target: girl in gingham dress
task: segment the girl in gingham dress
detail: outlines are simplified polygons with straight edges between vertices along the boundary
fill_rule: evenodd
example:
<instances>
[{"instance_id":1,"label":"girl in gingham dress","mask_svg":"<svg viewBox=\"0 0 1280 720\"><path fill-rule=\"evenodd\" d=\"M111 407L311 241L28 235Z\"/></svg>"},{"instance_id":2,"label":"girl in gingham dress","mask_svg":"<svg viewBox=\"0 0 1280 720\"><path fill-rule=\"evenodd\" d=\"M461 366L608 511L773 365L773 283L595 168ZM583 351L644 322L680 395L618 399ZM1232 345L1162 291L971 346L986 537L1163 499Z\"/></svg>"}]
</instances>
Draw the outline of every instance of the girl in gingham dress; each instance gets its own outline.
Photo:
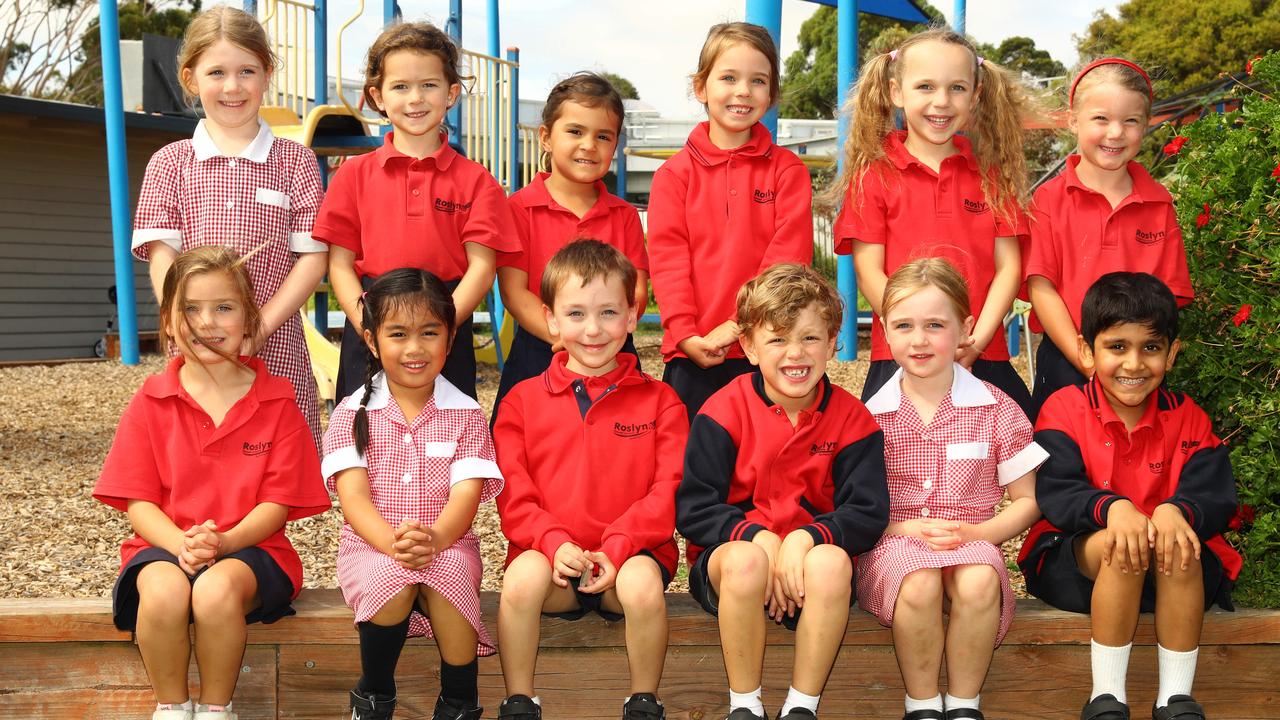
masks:
<instances>
[{"instance_id":1,"label":"girl in gingham dress","mask_svg":"<svg viewBox=\"0 0 1280 720\"><path fill-rule=\"evenodd\" d=\"M994 650L1011 625L1015 604L1000 545L1024 531L1040 516L1034 495L1034 471L1048 456L1033 440L1033 429L1019 406L995 386L978 379L953 359L973 328L967 285L962 275L944 259L928 258L904 264L889 277L884 293L883 318L886 340L900 369L866 404L885 433L885 459L890 498L890 523L878 545L858 559L857 602L892 630L907 695L905 720L982 719L978 697ZM944 702L937 683L944 652L947 660L947 694ZM1007 492L1012 502L997 515L993 510ZM948 606L949 624L943 627L943 606Z\"/></svg>"},{"instance_id":2,"label":"girl in gingham dress","mask_svg":"<svg viewBox=\"0 0 1280 720\"><path fill-rule=\"evenodd\" d=\"M272 374L288 379L318 447L320 434L317 394L299 312L325 273L328 245L311 238L311 230L324 193L316 157L308 147L274 137L268 125L258 118L258 110L276 64L263 29L253 16L232 7L216 7L198 16L188 27L178 59L180 81L188 100L198 98L205 115L191 139L171 143L152 155L141 187L132 244L134 256L151 262L150 277L158 298L165 274L179 252L202 245L227 245L246 258L262 318L261 334L246 339L240 353L259 356Z\"/></svg>"},{"instance_id":3,"label":"girl in gingham dress","mask_svg":"<svg viewBox=\"0 0 1280 720\"><path fill-rule=\"evenodd\" d=\"M477 655L495 653L495 645L482 623L478 597L482 571L478 538L469 530L479 503L496 497L503 484L485 417L477 404L440 374L455 334L455 308L445 283L425 271L405 268L384 273L362 298L362 327L368 355L364 384L336 408L324 439L323 474L340 499L345 518L336 568L344 598L354 611L360 640L362 676L350 696L353 719L390 718L396 702L395 667L407 636L434 636L441 656L441 691L433 717L437 720L478 720Z\"/></svg>"}]
</instances>

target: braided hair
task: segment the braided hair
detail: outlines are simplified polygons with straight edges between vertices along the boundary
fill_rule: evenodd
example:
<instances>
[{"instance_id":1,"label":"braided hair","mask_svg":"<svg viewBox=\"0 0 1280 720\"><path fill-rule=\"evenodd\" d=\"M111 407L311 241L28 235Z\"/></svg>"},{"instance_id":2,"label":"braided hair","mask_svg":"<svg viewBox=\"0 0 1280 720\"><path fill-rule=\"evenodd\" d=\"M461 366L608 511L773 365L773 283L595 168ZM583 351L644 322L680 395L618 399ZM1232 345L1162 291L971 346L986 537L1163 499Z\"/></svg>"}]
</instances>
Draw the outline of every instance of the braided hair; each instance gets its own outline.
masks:
<instances>
[{"instance_id":1,"label":"braided hair","mask_svg":"<svg viewBox=\"0 0 1280 720\"><path fill-rule=\"evenodd\" d=\"M430 314L445 324L451 347L456 324L456 312L450 292L444 282L429 272L414 268L400 268L386 273L379 277L361 298L362 322L366 339L366 368L364 378L364 388L355 417L352 430L357 452L363 457L369 444L369 428L367 405L372 394L374 376L383 369L377 353L378 331L387 317L397 311L403 311L411 315Z\"/></svg>"}]
</instances>

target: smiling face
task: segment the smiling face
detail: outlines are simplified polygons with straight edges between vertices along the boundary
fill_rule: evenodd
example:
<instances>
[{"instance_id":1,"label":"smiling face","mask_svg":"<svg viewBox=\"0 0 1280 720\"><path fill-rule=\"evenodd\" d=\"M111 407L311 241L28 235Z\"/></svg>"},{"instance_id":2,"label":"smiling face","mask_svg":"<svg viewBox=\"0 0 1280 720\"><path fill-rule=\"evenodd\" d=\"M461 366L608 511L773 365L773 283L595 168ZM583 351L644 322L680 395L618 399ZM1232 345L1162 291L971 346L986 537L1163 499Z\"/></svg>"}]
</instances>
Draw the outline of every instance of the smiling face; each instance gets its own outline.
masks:
<instances>
[{"instance_id":1,"label":"smiling face","mask_svg":"<svg viewBox=\"0 0 1280 720\"><path fill-rule=\"evenodd\" d=\"M1075 97L1069 120L1070 127L1076 135L1081 163L1076 172L1127 173L1127 163L1133 159L1139 151L1148 119L1148 102L1146 96L1113 82L1103 82L1089 86Z\"/></svg>"},{"instance_id":2,"label":"smiling face","mask_svg":"<svg viewBox=\"0 0 1280 720\"><path fill-rule=\"evenodd\" d=\"M459 84L449 84L442 59L435 54L410 50L395 50L384 57L381 86L368 88L369 94L377 105L386 115L398 134L425 139L430 144L438 143L438 129L444 121L446 112L456 100L460 90Z\"/></svg>"},{"instance_id":3,"label":"smiling face","mask_svg":"<svg viewBox=\"0 0 1280 720\"><path fill-rule=\"evenodd\" d=\"M771 88L772 66L767 56L750 45L739 41L725 48L714 61L705 82L695 83L694 92L696 99L707 107L712 142L723 149L733 149L749 141L752 128L771 107Z\"/></svg>"},{"instance_id":4,"label":"smiling face","mask_svg":"<svg viewBox=\"0 0 1280 720\"><path fill-rule=\"evenodd\" d=\"M961 341L969 337L974 321L973 317L960 318L953 301L937 286L927 285L893 305L882 320L885 330L885 336L894 360L908 374L916 378L925 379L939 377L951 371L957 349Z\"/></svg>"},{"instance_id":5,"label":"smiling face","mask_svg":"<svg viewBox=\"0 0 1280 720\"><path fill-rule=\"evenodd\" d=\"M1172 342L1154 332L1150 326L1137 323L1121 323L1107 328L1098 333L1091 347L1081 339L1081 355L1085 368L1092 371L1116 415L1131 428L1139 421L1145 411L1148 399L1161 384L1166 373L1171 370L1181 345L1176 339Z\"/></svg>"},{"instance_id":6,"label":"smiling face","mask_svg":"<svg viewBox=\"0 0 1280 720\"><path fill-rule=\"evenodd\" d=\"M965 46L954 43L930 40L913 45L899 54L896 61L903 65L890 82L890 94L893 104L903 110L908 133L907 147L919 156L928 145L950 145L954 134L966 127L977 98L979 89L976 84L974 54Z\"/></svg>"},{"instance_id":7,"label":"smiling face","mask_svg":"<svg viewBox=\"0 0 1280 720\"><path fill-rule=\"evenodd\" d=\"M557 290L554 299L554 309L543 307L549 329L558 334L569 356L567 367L571 372L586 376L600 376L612 371L618 366L616 357L630 333L635 330L637 309L632 306L622 279L616 274L594 278L584 286L581 276L569 273Z\"/></svg>"},{"instance_id":8,"label":"smiling face","mask_svg":"<svg viewBox=\"0 0 1280 720\"><path fill-rule=\"evenodd\" d=\"M550 128L543 126L539 129L541 149L550 155L552 176L577 183L589 184L601 179L608 171L617 145L620 120L603 104L592 107L570 100L562 103L558 116Z\"/></svg>"},{"instance_id":9,"label":"smiling face","mask_svg":"<svg viewBox=\"0 0 1280 720\"><path fill-rule=\"evenodd\" d=\"M836 338L832 334L818 304L813 301L798 314L792 327L788 329L777 328L768 322L761 323L740 339L748 360L759 367L765 383L766 395L775 403L791 414L811 406L817 395L819 382L824 375L827 362L833 358Z\"/></svg>"},{"instance_id":10,"label":"smiling face","mask_svg":"<svg viewBox=\"0 0 1280 720\"><path fill-rule=\"evenodd\" d=\"M446 323L428 311L423 303L397 304L391 307L377 329L376 337L367 327L364 331L364 339L381 363L392 395L422 391L429 393L434 390L434 382L442 369L452 341Z\"/></svg>"},{"instance_id":11,"label":"smiling face","mask_svg":"<svg viewBox=\"0 0 1280 720\"><path fill-rule=\"evenodd\" d=\"M181 73L183 85L199 99L208 121L227 131L242 129L247 133L250 129L256 134L258 126L258 111L271 77L257 56L225 39L221 39L209 46L190 68L184 68Z\"/></svg>"},{"instance_id":12,"label":"smiling face","mask_svg":"<svg viewBox=\"0 0 1280 720\"><path fill-rule=\"evenodd\" d=\"M191 275L186 281L181 301L175 303L165 331L176 340L181 354L190 362L196 362L206 366L214 365L236 358L242 343L247 335L247 313L241 293L229 275L224 272L208 272Z\"/></svg>"}]
</instances>

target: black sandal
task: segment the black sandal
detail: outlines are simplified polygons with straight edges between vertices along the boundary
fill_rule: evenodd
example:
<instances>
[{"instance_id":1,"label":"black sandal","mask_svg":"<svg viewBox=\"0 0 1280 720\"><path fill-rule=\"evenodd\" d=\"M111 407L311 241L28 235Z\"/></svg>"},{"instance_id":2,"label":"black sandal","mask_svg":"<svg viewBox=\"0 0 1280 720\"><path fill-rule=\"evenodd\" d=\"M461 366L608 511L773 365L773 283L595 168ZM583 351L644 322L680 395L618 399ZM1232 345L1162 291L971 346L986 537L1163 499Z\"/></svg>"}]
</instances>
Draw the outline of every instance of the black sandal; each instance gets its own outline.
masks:
<instances>
[{"instance_id":1,"label":"black sandal","mask_svg":"<svg viewBox=\"0 0 1280 720\"><path fill-rule=\"evenodd\" d=\"M1099 696L1088 702L1081 711L1081 720L1130 720L1130 711L1127 705L1118 701L1114 695L1108 693Z\"/></svg>"},{"instance_id":2,"label":"black sandal","mask_svg":"<svg viewBox=\"0 0 1280 720\"><path fill-rule=\"evenodd\" d=\"M1172 695L1167 705L1157 709L1153 704L1152 716L1153 720L1205 720L1205 715L1203 707L1189 695Z\"/></svg>"}]
</instances>

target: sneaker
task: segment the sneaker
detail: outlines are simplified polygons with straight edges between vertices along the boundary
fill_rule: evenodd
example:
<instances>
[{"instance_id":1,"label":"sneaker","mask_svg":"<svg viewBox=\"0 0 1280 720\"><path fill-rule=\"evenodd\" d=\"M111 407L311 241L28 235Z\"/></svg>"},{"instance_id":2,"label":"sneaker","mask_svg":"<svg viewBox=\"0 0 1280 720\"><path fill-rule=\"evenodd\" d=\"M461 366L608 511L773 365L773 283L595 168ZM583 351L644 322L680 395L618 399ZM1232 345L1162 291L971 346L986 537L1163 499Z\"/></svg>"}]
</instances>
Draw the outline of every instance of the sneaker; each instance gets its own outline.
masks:
<instances>
[{"instance_id":1,"label":"sneaker","mask_svg":"<svg viewBox=\"0 0 1280 720\"><path fill-rule=\"evenodd\" d=\"M757 715L747 708L739 708L730 712L726 719L727 720L768 720L767 713L763 716Z\"/></svg>"},{"instance_id":2,"label":"sneaker","mask_svg":"<svg viewBox=\"0 0 1280 720\"><path fill-rule=\"evenodd\" d=\"M1152 720L1205 720L1204 708L1190 696L1181 694L1171 696L1167 705L1160 708L1152 707Z\"/></svg>"},{"instance_id":3,"label":"sneaker","mask_svg":"<svg viewBox=\"0 0 1280 720\"><path fill-rule=\"evenodd\" d=\"M541 720L541 707L528 696L520 694L515 694L505 699L500 705L497 718L512 720Z\"/></svg>"},{"instance_id":4,"label":"sneaker","mask_svg":"<svg viewBox=\"0 0 1280 720\"><path fill-rule=\"evenodd\" d=\"M625 702L622 716L623 720L665 720L665 709L654 693L635 693Z\"/></svg>"},{"instance_id":5,"label":"sneaker","mask_svg":"<svg viewBox=\"0 0 1280 720\"><path fill-rule=\"evenodd\" d=\"M197 704L195 711L192 716L194 720L238 720L238 714L232 711L229 706Z\"/></svg>"},{"instance_id":6,"label":"sneaker","mask_svg":"<svg viewBox=\"0 0 1280 720\"><path fill-rule=\"evenodd\" d=\"M183 707L183 704L157 704L157 708L152 715L152 720L193 720L193 710Z\"/></svg>"},{"instance_id":7,"label":"sneaker","mask_svg":"<svg viewBox=\"0 0 1280 720\"><path fill-rule=\"evenodd\" d=\"M480 720L484 708L474 705L467 706L455 704L454 702L443 697L438 697L431 720Z\"/></svg>"},{"instance_id":8,"label":"sneaker","mask_svg":"<svg viewBox=\"0 0 1280 720\"><path fill-rule=\"evenodd\" d=\"M379 695L371 693L366 696L354 688L350 693L351 720L391 720L396 706L396 698Z\"/></svg>"},{"instance_id":9,"label":"sneaker","mask_svg":"<svg viewBox=\"0 0 1280 720\"><path fill-rule=\"evenodd\" d=\"M945 720L985 720L985 717L980 710L972 708L957 708L945 710Z\"/></svg>"},{"instance_id":10,"label":"sneaker","mask_svg":"<svg viewBox=\"0 0 1280 720\"><path fill-rule=\"evenodd\" d=\"M784 715L780 713L777 720L816 720L816 714L808 709L796 707Z\"/></svg>"},{"instance_id":11,"label":"sneaker","mask_svg":"<svg viewBox=\"0 0 1280 720\"><path fill-rule=\"evenodd\" d=\"M1107 693L1094 698L1085 705L1081 713L1081 720L1130 720L1130 711L1127 705L1118 701L1113 694Z\"/></svg>"}]
</instances>

